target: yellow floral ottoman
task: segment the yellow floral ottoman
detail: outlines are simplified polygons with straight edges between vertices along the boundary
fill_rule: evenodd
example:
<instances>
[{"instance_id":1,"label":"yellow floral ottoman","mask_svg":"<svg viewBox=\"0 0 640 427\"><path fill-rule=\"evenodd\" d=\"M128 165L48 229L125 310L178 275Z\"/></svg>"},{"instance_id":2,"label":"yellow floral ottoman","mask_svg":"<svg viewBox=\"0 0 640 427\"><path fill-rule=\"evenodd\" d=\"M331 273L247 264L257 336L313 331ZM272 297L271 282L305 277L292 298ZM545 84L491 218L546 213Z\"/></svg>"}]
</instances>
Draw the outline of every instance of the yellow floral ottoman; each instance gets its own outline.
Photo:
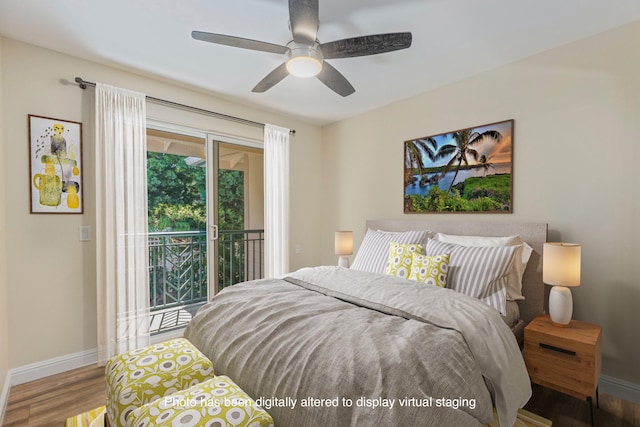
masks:
<instances>
[{"instance_id":1,"label":"yellow floral ottoman","mask_svg":"<svg viewBox=\"0 0 640 427\"><path fill-rule=\"evenodd\" d=\"M127 419L127 427L172 426L207 427L274 427L273 418L227 376L218 376L187 389L164 397L134 410Z\"/></svg>"},{"instance_id":2,"label":"yellow floral ottoman","mask_svg":"<svg viewBox=\"0 0 640 427\"><path fill-rule=\"evenodd\" d=\"M141 406L154 401L162 397L193 386L214 376L212 362L207 358L185 338L179 338L143 348L134 350L115 356L108 361L105 368L107 391L107 398L106 413L109 423L112 427L125 426L130 413Z\"/></svg>"}]
</instances>

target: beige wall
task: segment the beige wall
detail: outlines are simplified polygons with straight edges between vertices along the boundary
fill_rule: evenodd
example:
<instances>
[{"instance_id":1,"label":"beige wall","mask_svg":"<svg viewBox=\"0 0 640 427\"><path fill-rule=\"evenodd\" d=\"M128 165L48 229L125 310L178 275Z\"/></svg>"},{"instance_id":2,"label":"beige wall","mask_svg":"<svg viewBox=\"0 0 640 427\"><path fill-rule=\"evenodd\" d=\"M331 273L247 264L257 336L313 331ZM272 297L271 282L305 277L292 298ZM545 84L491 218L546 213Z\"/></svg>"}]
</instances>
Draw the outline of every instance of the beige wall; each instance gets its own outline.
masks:
<instances>
[{"instance_id":1,"label":"beige wall","mask_svg":"<svg viewBox=\"0 0 640 427\"><path fill-rule=\"evenodd\" d=\"M7 266L9 332L8 343L3 334L5 321L0 318L0 347L4 353L8 347L8 367L13 368L96 348L96 324L95 255L94 242L78 242L78 226L83 225L95 226L95 202L90 190L94 185L94 152L92 132L93 89L85 91L61 83L61 79L73 80L75 76L143 92L152 96L258 121L296 129L296 136L292 140L291 198L293 204L300 203L309 207L308 212L292 211L291 244L300 243L304 249L302 253L292 257L292 268L316 264L321 255L317 243L320 231L315 226L320 220L319 201L310 195L320 193L320 170L317 161L321 152L321 132L318 127L265 111L254 109L166 82L115 69L7 39L2 39L2 88L5 148L1 182L8 183L6 194L6 240L11 246L5 257ZM83 122L85 213L81 215L33 215L29 213L27 114L32 114ZM216 132L261 139L261 130L203 116L149 104L148 109L149 118ZM6 366L6 355L0 354L0 370ZM0 298L4 299L4 283L0 278Z\"/></svg>"},{"instance_id":2,"label":"beige wall","mask_svg":"<svg viewBox=\"0 0 640 427\"><path fill-rule=\"evenodd\" d=\"M9 330L8 325L9 320L8 311L8 294L6 268L6 232L5 209L6 204L5 191L6 180L1 178L0 183L0 414L4 403L1 399L9 366L9 338L8 334ZM0 37L0 165L4 165L5 154L5 131L3 117L3 111L4 101L2 89L3 88L2 55L3 40Z\"/></svg>"},{"instance_id":3,"label":"beige wall","mask_svg":"<svg viewBox=\"0 0 640 427\"><path fill-rule=\"evenodd\" d=\"M6 276L0 275L0 382L7 369L95 348L95 253L92 242L78 242L78 226L94 225L95 203L89 191L85 193L85 215L29 215L27 113L84 122L84 171L93 170L92 119L92 90L82 91L59 81L79 75L91 81L100 81L187 104L296 129L291 146L291 269L320 263L336 264L332 241L334 229L354 229L357 246L364 233L364 221L368 218L402 218L402 154L403 140L511 118L515 119L514 152L514 213L510 215L440 215L441 220L532 221L549 222L551 240L577 241L583 245L583 286L574 290L575 317L604 325L604 373L640 384L640 344L633 329L639 323L640 267L636 242L640 239L640 228L634 220L640 216L640 188L636 187L635 165L640 153L640 64L634 49L640 36L640 24L635 23L587 40L580 41L419 96L321 129L299 121L237 104L158 79L149 78L6 39L0 39L0 161L6 193L0 189L0 246L0 267L6 266ZM149 104L149 118L220 132L260 139L260 130ZM95 184L90 172L86 172L84 184L86 190ZM292 247L299 244L302 253L296 254Z\"/></svg>"},{"instance_id":4,"label":"beige wall","mask_svg":"<svg viewBox=\"0 0 640 427\"><path fill-rule=\"evenodd\" d=\"M640 21L612 31L557 48L437 90L323 128L323 176L329 191L324 196L323 262L335 264L332 238L334 230L353 229L355 242L358 246L364 234L364 223L367 218L421 218L403 214L403 141L467 127L514 118L514 197L513 214L441 214L439 220L548 222L550 231L549 239L577 242L583 245L582 286L574 290L574 318L601 324L603 331L604 374L640 384L640 342L637 338L637 326L640 322L640 254L638 248L640 237L640 190L637 170L640 157L640 58L637 54Z\"/></svg>"}]
</instances>

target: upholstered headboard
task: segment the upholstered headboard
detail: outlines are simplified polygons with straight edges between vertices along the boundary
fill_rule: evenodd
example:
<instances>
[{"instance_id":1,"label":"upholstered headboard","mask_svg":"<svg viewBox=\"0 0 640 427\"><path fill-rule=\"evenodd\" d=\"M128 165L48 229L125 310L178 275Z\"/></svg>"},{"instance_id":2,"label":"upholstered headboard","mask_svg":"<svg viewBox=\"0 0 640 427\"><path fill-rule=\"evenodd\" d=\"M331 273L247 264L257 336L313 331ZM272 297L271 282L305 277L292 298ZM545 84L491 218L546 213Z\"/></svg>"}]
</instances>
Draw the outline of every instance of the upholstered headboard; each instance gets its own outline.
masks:
<instances>
[{"instance_id":1,"label":"upholstered headboard","mask_svg":"<svg viewBox=\"0 0 640 427\"><path fill-rule=\"evenodd\" d=\"M547 240L548 225L544 223L508 223L486 222L454 221L408 220L367 220L367 228L378 230L396 231L419 230L426 230L448 234L486 236L508 236L517 235L534 249L523 276L523 286L522 290L525 300L518 301L522 320L527 324L535 317L544 311L544 286L542 280L542 255L543 245Z\"/></svg>"}]
</instances>

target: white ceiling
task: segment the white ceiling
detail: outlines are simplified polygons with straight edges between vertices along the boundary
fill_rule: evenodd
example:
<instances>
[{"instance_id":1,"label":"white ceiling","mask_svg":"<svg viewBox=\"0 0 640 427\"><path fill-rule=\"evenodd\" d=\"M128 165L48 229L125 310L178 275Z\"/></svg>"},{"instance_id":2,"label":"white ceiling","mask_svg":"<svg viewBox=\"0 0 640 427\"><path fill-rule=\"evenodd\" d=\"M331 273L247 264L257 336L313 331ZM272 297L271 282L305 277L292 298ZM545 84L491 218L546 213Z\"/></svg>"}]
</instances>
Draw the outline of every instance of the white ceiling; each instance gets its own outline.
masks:
<instances>
[{"instance_id":1,"label":"white ceiling","mask_svg":"<svg viewBox=\"0 0 640 427\"><path fill-rule=\"evenodd\" d=\"M331 123L415 95L554 47L640 19L640 0L320 0L320 27L317 38L322 42L369 34L410 31L413 35L412 48L376 56L329 60L349 81L357 91L344 99L315 79L301 79L290 76L265 93L252 93L251 89L284 59L279 55L217 45L194 40L189 36L192 30L220 33L284 45L291 40L288 24L288 2L283 0L0 0L0 35L101 63L171 79L244 103L271 109L318 124ZM92 75L81 76L92 82ZM76 76L59 76L70 80Z\"/></svg>"}]
</instances>

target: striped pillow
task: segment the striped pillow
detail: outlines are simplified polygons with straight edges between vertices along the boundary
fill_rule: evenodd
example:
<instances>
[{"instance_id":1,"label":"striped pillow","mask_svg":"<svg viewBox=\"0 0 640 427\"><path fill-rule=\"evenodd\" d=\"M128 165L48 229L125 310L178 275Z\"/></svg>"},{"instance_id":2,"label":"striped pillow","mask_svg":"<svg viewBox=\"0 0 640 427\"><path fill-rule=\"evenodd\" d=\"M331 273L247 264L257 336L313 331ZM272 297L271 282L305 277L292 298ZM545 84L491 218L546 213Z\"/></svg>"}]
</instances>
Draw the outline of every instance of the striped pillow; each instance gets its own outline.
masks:
<instances>
[{"instance_id":1,"label":"striped pillow","mask_svg":"<svg viewBox=\"0 0 640 427\"><path fill-rule=\"evenodd\" d=\"M522 281L524 272L533 250L527 243L523 242L519 235L500 237L471 236L459 235L450 235L441 233L437 233L433 239L443 242L457 244L462 246L491 247L514 246L521 246L521 249L516 249L515 260L508 275L501 280L506 280L507 300L521 300L525 299L522 293ZM521 263L516 261L521 259Z\"/></svg>"},{"instance_id":2,"label":"striped pillow","mask_svg":"<svg viewBox=\"0 0 640 427\"><path fill-rule=\"evenodd\" d=\"M426 247L426 255L431 256L444 253L451 253L447 279L447 287L480 300L494 308L504 316L506 313L506 282L500 279L508 274L512 265L518 246L494 247L467 247L454 244L441 242L434 240L428 240Z\"/></svg>"},{"instance_id":3,"label":"striped pillow","mask_svg":"<svg viewBox=\"0 0 640 427\"><path fill-rule=\"evenodd\" d=\"M387 265L389 254L389 250L391 242L410 244L424 244L427 239L432 233L425 231L390 232L384 231L368 229L362 243L357 252L353 263L351 269L383 274Z\"/></svg>"}]
</instances>

